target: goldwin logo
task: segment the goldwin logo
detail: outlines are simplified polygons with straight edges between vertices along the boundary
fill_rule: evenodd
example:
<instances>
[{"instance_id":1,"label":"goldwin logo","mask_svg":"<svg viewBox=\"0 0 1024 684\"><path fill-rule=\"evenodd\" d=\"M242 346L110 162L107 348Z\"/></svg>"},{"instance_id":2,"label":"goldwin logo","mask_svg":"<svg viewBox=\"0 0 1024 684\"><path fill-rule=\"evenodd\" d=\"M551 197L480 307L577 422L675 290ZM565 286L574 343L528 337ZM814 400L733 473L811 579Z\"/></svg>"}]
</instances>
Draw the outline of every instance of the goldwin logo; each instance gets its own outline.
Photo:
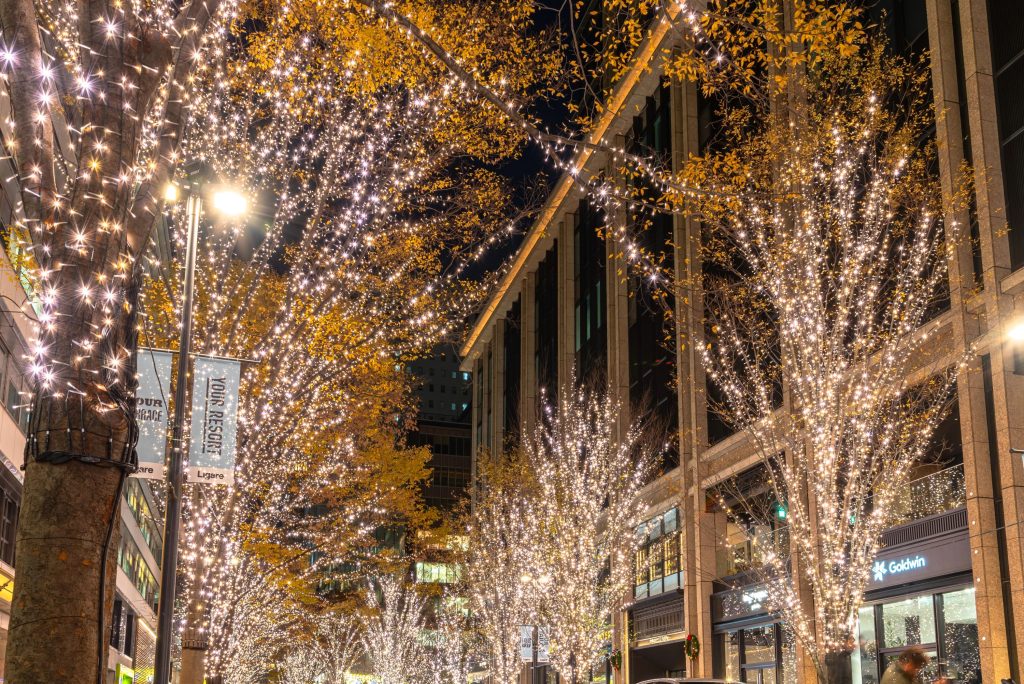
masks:
<instances>
[{"instance_id":1,"label":"goldwin logo","mask_svg":"<svg viewBox=\"0 0 1024 684\"><path fill-rule=\"evenodd\" d=\"M922 556L918 556L889 561L876 561L873 565L872 569L874 581L883 581L887 575L899 574L926 567L927 563L926 559Z\"/></svg>"}]
</instances>

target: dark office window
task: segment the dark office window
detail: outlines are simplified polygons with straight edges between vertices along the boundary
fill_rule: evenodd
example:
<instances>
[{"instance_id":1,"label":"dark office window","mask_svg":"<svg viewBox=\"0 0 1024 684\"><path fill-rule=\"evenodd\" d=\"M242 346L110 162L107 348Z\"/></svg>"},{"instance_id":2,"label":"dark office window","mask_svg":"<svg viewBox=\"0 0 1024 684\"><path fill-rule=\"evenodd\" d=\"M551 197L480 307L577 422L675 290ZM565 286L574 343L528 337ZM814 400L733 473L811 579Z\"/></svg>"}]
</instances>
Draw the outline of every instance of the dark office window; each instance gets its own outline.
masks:
<instances>
[{"instance_id":1,"label":"dark office window","mask_svg":"<svg viewBox=\"0 0 1024 684\"><path fill-rule=\"evenodd\" d=\"M673 343L674 339L674 298L665 292L664 283L650 282L650 274L640 269L634 269L629 278L629 375L631 403L655 419L670 437L669 447L662 456L662 470L666 471L678 465L678 395L675 384ZM629 150L633 154L652 155L667 159L671 153L670 88L664 83L653 97L649 97L641 114L635 118L626 143ZM673 219L671 214L640 209L632 215L637 240L646 251L656 257L671 272L673 261ZM659 199L655 190L638 181L636 191L654 202Z\"/></svg>"},{"instance_id":2,"label":"dark office window","mask_svg":"<svg viewBox=\"0 0 1024 684\"><path fill-rule=\"evenodd\" d=\"M484 446L483 425L483 403L484 383L482 366L482 362L477 361L475 365L476 389L476 438L478 446Z\"/></svg>"},{"instance_id":3,"label":"dark office window","mask_svg":"<svg viewBox=\"0 0 1024 684\"><path fill-rule=\"evenodd\" d=\"M494 373L493 352L491 346L492 343L488 343L485 367L486 387L484 403L482 407L485 411L484 434L485 442L489 445L491 441L493 425L493 397L495 377Z\"/></svg>"},{"instance_id":4,"label":"dark office window","mask_svg":"<svg viewBox=\"0 0 1024 684\"><path fill-rule=\"evenodd\" d=\"M519 427L520 379L521 351L521 310L520 301L518 297L513 304L504 324L504 360L505 364L504 373L504 414L503 425L506 439L515 439L518 433Z\"/></svg>"},{"instance_id":5,"label":"dark office window","mask_svg":"<svg viewBox=\"0 0 1024 684\"><path fill-rule=\"evenodd\" d=\"M604 240L598 232L602 225L600 213L586 200L582 200L574 217L574 314L576 365L578 380L585 382L604 372L607 357L606 286L606 249Z\"/></svg>"},{"instance_id":6,"label":"dark office window","mask_svg":"<svg viewBox=\"0 0 1024 684\"><path fill-rule=\"evenodd\" d=\"M874 22L882 25L893 51L907 55L922 55L928 50L927 16L925 0L867 0L866 5L869 18Z\"/></svg>"},{"instance_id":7,"label":"dark office window","mask_svg":"<svg viewBox=\"0 0 1024 684\"><path fill-rule=\"evenodd\" d=\"M989 0L988 4L993 68L1007 220L1009 231L1011 265L1015 269L1024 266L1024 32L1021 28L1021 6L1018 0Z\"/></svg>"},{"instance_id":8,"label":"dark office window","mask_svg":"<svg viewBox=\"0 0 1024 684\"><path fill-rule=\"evenodd\" d=\"M558 341L558 275L557 258L558 242L544 257L537 269L535 295L535 328L536 340L534 361L538 387L549 392L556 391L558 379L557 375L558 369L557 357Z\"/></svg>"},{"instance_id":9,"label":"dark office window","mask_svg":"<svg viewBox=\"0 0 1024 684\"><path fill-rule=\"evenodd\" d=\"M723 131L721 116L722 102L705 96L698 90L697 104L698 142L702 153L714 150L721 146ZM724 395L708 377L705 384L707 435L707 444L714 444L733 434L735 430L718 409L724 405ZM719 274L715 264L708 259L703 259L701 263L702 276L705 282ZM715 227L703 224L702 229L705 242ZM705 304L705 319L710 319L711 312Z\"/></svg>"},{"instance_id":10,"label":"dark office window","mask_svg":"<svg viewBox=\"0 0 1024 684\"><path fill-rule=\"evenodd\" d=\"M0 560L13 567L15 562L15 544L21 497L21 486L13 475L4 470L0 472Z\"/></svg>"},{"instance_id":11,"label":"dark office window","mask_svg":"<svg viewBox=\"0 0 1024 684\"><path fill-rule=\"evenodd\" d=\"M136 616L131 610L127 610L125 615L124 624L124 642L122 651L128 658L134 658L135 642Z\"/></svg>"},{"instance_id":12,"label":"dark office window","mask_svg":"<svg viewBox=\"0 0 1024 684\"><path fill-rule=\"evenodd\" d=\"M120 597L115 597L111 622L110 642L110 646L120 651L122 627L123 611L123 602Z\"/></svg>"}]
</instances>

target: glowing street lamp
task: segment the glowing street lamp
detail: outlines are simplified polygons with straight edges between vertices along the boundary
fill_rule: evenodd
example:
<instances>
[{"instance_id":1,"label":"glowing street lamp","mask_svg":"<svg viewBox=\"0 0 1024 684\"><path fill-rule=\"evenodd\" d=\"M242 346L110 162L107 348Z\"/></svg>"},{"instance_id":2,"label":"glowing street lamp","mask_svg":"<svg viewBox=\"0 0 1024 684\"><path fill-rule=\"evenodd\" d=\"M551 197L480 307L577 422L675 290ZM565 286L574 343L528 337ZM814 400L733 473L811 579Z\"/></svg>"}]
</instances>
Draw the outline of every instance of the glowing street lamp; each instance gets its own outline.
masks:
<instances>
[{"instance_id":1,"label":"glowing street lamp","mask_svg":"<svg viewBox=\"0 0 1024 684\"><path fill-rule=\"evenodd\" d=\"M225 218L236 218L245 214L248 209L248 199L240 192L231 188L221 188L212 193L212 207Z\"/></svg>"},{"instance_id":2,"label":"glowing street lamp","mask_svg":"<svg viewBox=\"0 0 1024 684\"><path fill-rule=\"evenodd\" d=\"M1007 340L1015 344L1019 344L1024 343L1024 320L1018 320L1010 326L1006 333Z\"/></svg>"},{"instance_id":3,"label":"glowing street lamp","mask_svg":"<svg viewBox=\"0 0 1024 684\"><path fill-rule=\"evenodd\" d=\"M178 556L178 541L183 489L184 428L188 362L190 353L193 319L194 280L199 226L202 213L202 197L198 183L192 181L188 187L186 214L187 235L183 290L182 322L179 346L177 382L174 403L175 411L169 465L163 546L154 680L154 684L170 684L171 666L171 647L173 640L173 624ZM247 212L248 201L242 193L227 187L220 187L211 194L211 203L214 210L226 218L238 218ZM170 183L165 189L164 197L169 203L178 199L178 187Z\"/></svg>"}]
</instances>

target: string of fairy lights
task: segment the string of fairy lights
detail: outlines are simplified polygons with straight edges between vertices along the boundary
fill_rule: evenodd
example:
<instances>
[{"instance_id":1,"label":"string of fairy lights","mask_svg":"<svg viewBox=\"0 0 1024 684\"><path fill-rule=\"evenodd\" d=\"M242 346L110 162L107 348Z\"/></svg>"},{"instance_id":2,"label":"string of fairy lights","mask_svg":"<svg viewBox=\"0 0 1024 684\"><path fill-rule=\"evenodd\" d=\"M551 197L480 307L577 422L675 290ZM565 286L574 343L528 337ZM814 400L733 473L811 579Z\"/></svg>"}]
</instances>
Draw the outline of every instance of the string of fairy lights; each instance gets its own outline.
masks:
<instances>
[{"instance_id":1,"label":"string of fairy lights","mask_svg":"<svg viewBox=\"0 0 1024 684\"><path fill-rule=\"evenodd\" d=\"M358 444L353 434L367 390L359 385L369 359L392 365L426 352L469 312L477 296L458 282L458 275L482 252L469 250L445 270L434 272L437 254L449 246L462 249L448 227L452 211L422 214L408 201L421 183L438 173L459 150L430 145L437 129L464 106L450 79L442 78L419 89L377 93L369 103L345 96L346 83L337 81L317 96L316 126L310 125L305 112L287 111L264 123L268 106L286 108L296 86L307 96L313 85L292 80L304 72L302 51L278 55L287 68L272 69L248 89L281 97L238 98L232 76L244 72L237 56L226 51L203 66L207 87L198 91L194 135L186 139L186 158L207 160L221 175L233 178L255 196L264 187L282 187L255 254L236 276L230 258L244 237L241 225L208 236L200 271L200 299L210 312L198 326L197 347L207 352L253 358L261 363L247 373L240 419L240 454L235 491L228 497L205 497L188 503L185 544L190 565L185 581L192 608L183 610L180 627L210 634L210 670L230 674L238 661L265 658L261 641L234 639L235 624L251 621L237 606L265 611L263 604L237 601L240 594L254 590L239 570L268 573L276 570L245 552L245 545L287 529L287 543L307 564L291 581L330 580L333 569L349 559L350 547L337 548L339 525L351 536L368 536L381 512L370 504L313 518L302 514L303 505L319 501L338 481L357 476L348 463ZM263 283L284 278L279 306L253 331L251 294ZM357 330L320 332L319 314L361 324ZM467 244L494 239L487 224L457 238ZM270 261L284 246L287 273L277 274ZM170 332L178 315L176 310L161 323ZM420 252L396 249L409 241L421 245ZM308 341L322 334L327 337L312 350ZM305 450L317 444L315 457Z\"/></svg>"},{"instance_id":2,"label":"string of fairy lights","mask_svg":"<svg viewBox=\"0 0 1024 684\"><path fill-rule=\"evenodd\" d=\"M735 425L750 434L769 467L766 478L775 500L785 506L791 549L762 543L758 551L770 609L777 612L822 673L829 652L842 651L857 628L858 613L884 530L892 524L897 501L906 496L912 467L928 454L955 380L967 357L933 369L936 375L913 386L907 379L917 356L930 343L927 330L922 331L946 275L946 240L956 242L957 225L941 221L940 194L927 169L927 152L912 142L925 125L921 119L903 122L882 112L876 103L896 91L890 90L855 92L845 112L805 108L805 128L776 130L771 140L775 152L763 150L763 165L751 171L750 185L771 191L748 194L727 220L730 239L749 270L742 293L723 296L712 308L711 341L699 350L712 381L721 388ZM750 331L764 328L768 311L776 345L751 343ZM730 512L735 517L758 517L742 500ZM786 392L788 412L780 401L780 387Z\"/></svg>"},{"instance_id":3,"label":"string of fairy lights","mask_svg":"<svg viewBox=\"0 0 1024 684\"><path fill-rule=\"evenodd\" d=\"M0 43L0 69L13 107L6 127L23 135L4 139L8 157L25 158L22 139L44 150L54 146L46 122L68 113L68 150L52 160L67 178L43 164L22 168L23 200L14 212L13 239L32 259L41 312L29 367L44 400L84 397L95 412L125 411L136 306L132 296L145 268L160 268L156 254L145 251L157 216L151 187L179 160L202 160L268 208L260 219L220 227L203 235L197 351L255 359L245 373L237 482L226 496L198 495L186 501L184 597L179 628L206 632L215 646L210 662L225 672L265 660L277 619L266 611L280 589L258 578L274 571L246 550L247 544L285 528L293 547L324 551L296 579L311 578L345 560L345 549L331 549L336 534L300 511L355 473L352 455L361 447L353 430L373 417L365 385L376 364L399 365L454 332L486 291L488 281L471 288L461 278L518 227L485 220L452 238L453 203L423 190L464 152L438 134L468 109L486 104L501 112L608 217L679 210L678 202L637 198L634 185L579 165L580 154L601 151L613 165L641 175L656 196L689 199L717 189L686 187L662 164L605 139L590 142L558 136L530 124L511 90L485 82L390 3L357 2L370 21L392 22L446 67L421 82L352 95L364 66L354 57L347 72L319 73L320 45L313 39L287 42L261 66L238 35L239 6L231 0L208 4L213 21L201 21L172 2L118 4L89 24L88 40L83 39L79 4L43 3L41 28L46 51ZM810 625L826 625L825 649L839 646L852 628L880 531L913 456L921 456L938 422L938 410L911 428L911 418L891 419L895 398L915 346L900 342L918 328L943 272L935 213L922 212L899 259L905 296L880 318L870 315L885 295L881 274L871 269L893 244L890 192L909 160L867 158L863 141L876 135L869 106L858 130L839 130L825 143L833 157L823 160L794 140L789 175L824 190L803 213L785 215L784 206L747 201L731 227L736 247L755 272L763 296L774 304L794 368L786 371L787 388L797 399L799 429L775 423L774 389L749 354L741 329L726 320L703 361L765 453L787 452L774 483L783 495L799 483L814 494L813 510L797 496L787 496L801 570L815 596L813 617L787 579L787 559L771 555L780 610L805 646L818 643ZM608 229L630 264L656 284L672 282L660 259L646 249L633 220L612 221ZM821 231L839 227L851 247L834 286L842 305L824 310L820 291L805 285L828 269ZM723 48L703 39L700 13L675 0L659 7L657 16L699 44L707 61L725 70L731 61ZM172 339L181 313L176 288L147 291L143 334ZM135 44L154 32L189 55L184 72L170 59L152 65ZM333 519L364 536L382 511L369 504ZM593 662L594 633L552 635L582 662ZM844 355L847 334L862 336L876 366L863 369ZM184 247L182 208L166 212L178 254ZM851 417L834 410L840 398L871 409L869 417ZM293 5L286 0L274 16L283 34L291 30ZM390 405L405 410L406 387L388 387ZM31 112L15 97L24 80L33 90ZM845 494L836 485L847 470L865 475L844 480ZM812 517L829 533L810 534ZM181 121L170 121L168 111L181 107ZM594 558L589 547L573 558ZM252 245L253 222L262 233Z\"/></svg>"}]
</instances>

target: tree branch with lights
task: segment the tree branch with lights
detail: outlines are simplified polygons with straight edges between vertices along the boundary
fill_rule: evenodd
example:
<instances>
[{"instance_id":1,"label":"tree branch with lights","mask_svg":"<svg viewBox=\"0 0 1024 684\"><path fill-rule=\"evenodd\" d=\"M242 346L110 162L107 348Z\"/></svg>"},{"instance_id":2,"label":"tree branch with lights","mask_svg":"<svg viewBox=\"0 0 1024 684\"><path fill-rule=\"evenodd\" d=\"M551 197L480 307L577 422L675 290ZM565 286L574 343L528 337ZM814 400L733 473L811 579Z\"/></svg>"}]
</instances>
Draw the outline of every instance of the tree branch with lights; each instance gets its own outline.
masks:
<instances>
[{"instance_id":1,"label":"tree branch with lights","mask_svg":"<svg viewBox=\"0 0 1024 684\"><path fill-rule=\"evenodd\" d=\"M941 354L931 347L931 319L943 308L947 294L947 263L961 240L960 226L950 220L965 197L943 197L934 164L936 147L929 131L934 119L927 65L889 54L883 42L873 41L853 54L834 53L786 84L797 94L785 109L762 119L737 118L725 124L726 149L696 161L690 170L738 193L732 202L709 202L699 207L707 226L702 247L707 330L700 352L712 382L721 392L720 412L755 443L774 502L785 507L790 548L759 540L759 576L767 585L768 603L813 661L821 682L836 681L838 656L847 655L875 555L907 489L913 467L928 455L937 428L950 406L954 381L970 350ZM776 510L736 492L735 514L755 522L742 529L765 529Z\"/></svg>"},{"instance_id":2,"label":"tree branch with lights","mask_svg":"<svg viewBox=\"0 0 1024 684\"><path fill-rule=\"evenodd\" d=\"M546 405L533 433L525 436L522 448L536 486L530 502L538 533L534 574L543 579L540 605L542 622L549 628L551 666L566 680L574 684L589 680L590 672L600 662L606 645L611 641L611 620L625 601L633 582L633 564L638 541L635 531L639 492L652 476L654 463L664 446L664 438L657 426L640 419L625 427L620 425L622 407L602 388L578 388L572 378L560 392L557 404Z\"/></svg>"}]
</instances>

